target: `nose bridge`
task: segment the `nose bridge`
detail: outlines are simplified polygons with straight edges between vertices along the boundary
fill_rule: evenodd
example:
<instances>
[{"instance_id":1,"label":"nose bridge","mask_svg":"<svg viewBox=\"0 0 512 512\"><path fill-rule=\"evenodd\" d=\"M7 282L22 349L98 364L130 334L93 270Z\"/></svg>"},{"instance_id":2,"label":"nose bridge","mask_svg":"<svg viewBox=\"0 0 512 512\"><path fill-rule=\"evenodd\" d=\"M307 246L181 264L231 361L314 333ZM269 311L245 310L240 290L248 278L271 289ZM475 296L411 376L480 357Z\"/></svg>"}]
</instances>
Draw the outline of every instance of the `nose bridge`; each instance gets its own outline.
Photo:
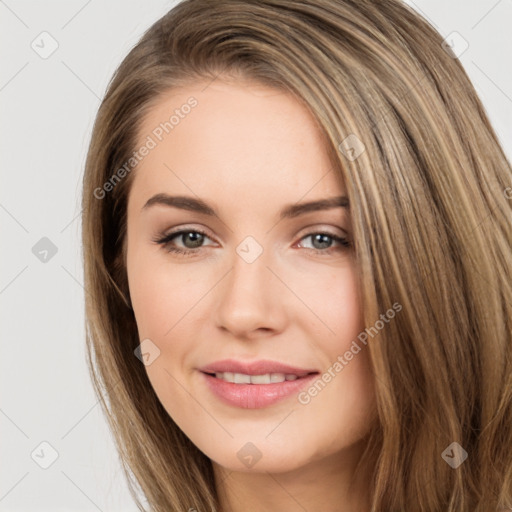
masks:
<instances>
[{"instance_id":1,"label":"nose bridge","mask_svg":"<svg viewBox=\"0 0 512 512\"><path fill-rule=\"evenodd\" d=\"M226 276L217 305L217 323L238 335L260 328L271 329L279 329L279 319L282 319L282 314L279 285L279 281L267 267L272 265L271 253L265 249L254 237L246 237L236 248L231 261L231 272Z\"/></svg>"},{"instance_id":2,"label":"nose bridge","mask_svg":"<svg viewBox=\"0 0 512 512\"><path fill-rule=\"evenodd\" d=\"M273 275L266 266L271 265L271 255L269 251L264 249L263 244L258 242L254 237L248 235L236 248L232 260L232 270L228 279L229 283L228 288L239 301L246 299L246 295L253 298L260 297L267 300L269 289L272 285L269 278Z\"/></svg>"}]
</instances>

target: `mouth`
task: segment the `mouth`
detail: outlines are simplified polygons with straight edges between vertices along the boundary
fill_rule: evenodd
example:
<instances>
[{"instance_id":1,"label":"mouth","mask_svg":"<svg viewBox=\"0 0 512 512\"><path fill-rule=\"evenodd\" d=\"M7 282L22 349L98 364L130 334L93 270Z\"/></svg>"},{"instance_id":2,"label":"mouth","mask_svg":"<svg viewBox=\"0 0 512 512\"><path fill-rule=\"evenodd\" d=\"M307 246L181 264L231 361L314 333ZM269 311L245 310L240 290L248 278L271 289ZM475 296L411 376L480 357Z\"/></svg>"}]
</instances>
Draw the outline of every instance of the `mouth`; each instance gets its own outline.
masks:
<instances>
[{"instance_id":1,"label":"mouth","mask_svg":"<svg viewBox=\"0 0 512 512\"><path fill-rule=\"evenodd\" d=\"M225 382L237 384L267 385L277 383L281 383L287 381L294 381L299 379L303 379L311 375L319 374L319 372L309 372L304 374L282 373L270 373L254 375L231 372L203 372L205 374Z\"/></svg>"},{"instance_id":2,"label":"mouth","mask_svg":"<svg viewBox=\"0 0 512 512\"><path fill-rule=\"evenodd\" d=\"M298 395L301 389L312 383L318 376L320 372L309 372L303 375L279 373L255 374L256 375L227 372L210 372L200 371L208 389L213 397L225 405L245 409L259 409L267 407Z\"/></svg>"}]
</instances>

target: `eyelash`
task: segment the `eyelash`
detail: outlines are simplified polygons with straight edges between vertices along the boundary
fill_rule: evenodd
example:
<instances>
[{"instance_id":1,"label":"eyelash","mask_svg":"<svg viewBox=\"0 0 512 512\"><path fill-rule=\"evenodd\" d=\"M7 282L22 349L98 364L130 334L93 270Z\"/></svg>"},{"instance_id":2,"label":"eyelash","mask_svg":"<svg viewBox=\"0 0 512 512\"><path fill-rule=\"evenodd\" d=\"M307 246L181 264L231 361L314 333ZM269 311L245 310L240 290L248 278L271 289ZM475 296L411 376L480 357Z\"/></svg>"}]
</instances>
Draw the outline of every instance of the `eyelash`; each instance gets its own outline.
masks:
<instances>
[{"instance_id":1,"label":"eyelash","mask_svg":"<svg viewBox=\"0 0 512 512\"><path fill-rule=\"evenodd\" d=\"M181 255L190 257L196 255L204 247L200 247L195 249L184 249L177 247L171 245L171 240L180 236L181 235L189 233L195 233L200 234L208 238L210 238L204 231L197 229L185 229L187 230L182 230L171 233L161 238L153 239L154 242L163 246L164 250L170 253L181 254ZM301 240L316 235L321 235L329 237L340 244L339 250L348 250L352 245L347 238L338 236L327 232L318 231L310 233L301 238ZM307 249L321 255L329 254L337 248L331 248L323 249Z\"/></svg>"}]
</instances>

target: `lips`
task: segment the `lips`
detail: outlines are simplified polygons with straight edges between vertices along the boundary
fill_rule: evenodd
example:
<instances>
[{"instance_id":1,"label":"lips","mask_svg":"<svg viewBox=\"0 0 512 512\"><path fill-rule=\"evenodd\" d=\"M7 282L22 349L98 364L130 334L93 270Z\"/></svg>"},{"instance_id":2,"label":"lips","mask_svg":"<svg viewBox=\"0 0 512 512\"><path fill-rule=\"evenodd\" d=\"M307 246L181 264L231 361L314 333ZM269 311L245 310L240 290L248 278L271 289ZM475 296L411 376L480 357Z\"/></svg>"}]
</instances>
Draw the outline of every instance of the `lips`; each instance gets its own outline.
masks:
<instances>
[{"instance_id":1,"label":"lips","mask_svg":"<svg viewBox=\"0 0 512 512\"><path fill-rule=\"evenodd\" d=\"M239 361L232 359L227 359L218 361L200 368L200 371L212 375L216 373L225 373L225 372L249 375L262 375L266 374L279 373L291 375L295 375L300 378L312 373L320 373L316 369L296 367L279 362L270 360L261 360L250 362Z\"/></svg>"},{"instance_id":2,"label":"lips","mask_svg":"<svg viewBox=\"0 0 512 512\"><path fill-rule=\"evenodd\" d=\"M319 373L317 370L297 367L274 361L262 360L248 363L230 359L215 362L200 369L202 379L212 393L224 403L235 407L247 409L257 409L264 408L291 397L313 381ZM247 383L246 376L261 376L270 374L272 377L270 383ZM235 377L235 382L228 382L224 379L229 375ZM282 379L286 376L297 376L293 379ZM277 376L277 380L273 378Z\"/></svg>"},{"instance_id":3,"label":"lips","mask_svg":"<svg viewBox=\"0 0 512 512\"><path fill-rule=\"evenodd\" d=\"M239 408L246 409L258 409L267 407L294 396L298 394L303 388L311 384L313 380L317 378L317 374L312 374L290 381L284 381L279 383L263 384L241 384L231 383L215 377L207 373L200 372L203 381L212 394L218 399L225 404Z\"/></svg>"}]
</instances>

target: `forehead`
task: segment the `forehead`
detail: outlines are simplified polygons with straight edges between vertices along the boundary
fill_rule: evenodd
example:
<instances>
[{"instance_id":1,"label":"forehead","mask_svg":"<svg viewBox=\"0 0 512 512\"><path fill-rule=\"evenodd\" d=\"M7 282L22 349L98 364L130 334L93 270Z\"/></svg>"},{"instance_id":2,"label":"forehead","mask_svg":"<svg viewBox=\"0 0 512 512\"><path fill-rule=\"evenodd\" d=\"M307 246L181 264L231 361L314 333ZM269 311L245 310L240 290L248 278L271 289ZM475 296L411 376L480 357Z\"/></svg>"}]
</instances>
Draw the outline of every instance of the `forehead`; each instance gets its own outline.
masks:
<instances>
[{"instance_id":1,"label":"forehead","mask_svg":"<svg viewBox=\"0 0 512 512\"><path fill-rule=\"evenodd\" d=\"M316 197L323 194L331 196L343 190L333 169L322 134L312 115L293 95L285 91L245 82L228 83L216 78L212 83L204 82L174 89L159 98L144 119L139 131L137 148L151 140L152 148L137 165L131 194L139 205L149 193L168 192L193 193L203 197L217 194L221 200L246 194L248 202L259 197L261 201L283 198L281 202L297 201L310 191Z\"/></svg>"}]
</instances>

